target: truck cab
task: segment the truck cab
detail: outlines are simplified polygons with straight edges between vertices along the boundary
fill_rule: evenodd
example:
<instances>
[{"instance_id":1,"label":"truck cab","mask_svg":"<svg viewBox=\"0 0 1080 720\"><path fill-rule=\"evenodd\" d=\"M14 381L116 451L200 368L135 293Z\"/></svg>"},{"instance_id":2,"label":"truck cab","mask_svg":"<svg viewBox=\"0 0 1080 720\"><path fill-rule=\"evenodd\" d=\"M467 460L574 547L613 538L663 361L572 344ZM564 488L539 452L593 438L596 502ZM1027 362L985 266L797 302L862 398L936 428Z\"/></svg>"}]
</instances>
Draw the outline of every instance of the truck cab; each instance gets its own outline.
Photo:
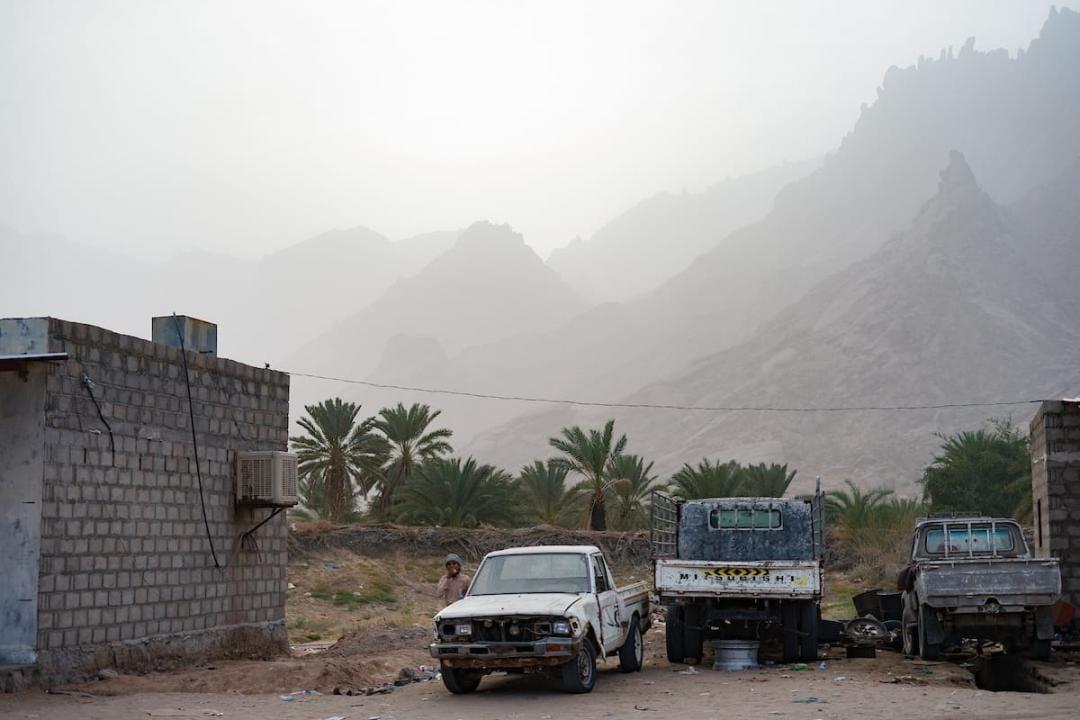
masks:
<instances>
[{"instance_id":1,"label":"truck cab","mask_svg":"<svg viewBox=\"0 0 1080 720\"><path fill-rule=\"evenodd\" d=\"M822 592L823 500L819 492L811 499L749 498L722 498L682 501L654 492L652 532L656 591L667 610L668 657L671 662L695 662L701 659L705 639L778 641L784 662L816 659L820 600Z\"/></svg>"},{"instance_id":2,"label":"truck cab","mask_svg":"<svg viewBox=\"0 0 1080 720\"><path fill-rule=\"evenodd\" d=\"M997 641L1012 649L1023 650L1037 659L1048 658L1053 631L1052 607L1060 596L1061 582L1058 561L1052 558L1033 558L1019 525L1014 519L950 514L919 519L911 543L909 564L901 574L903 613L903 641L906 654L935 660L945 644L959 644L964 638Z\"/></svg>"}]
</instances>

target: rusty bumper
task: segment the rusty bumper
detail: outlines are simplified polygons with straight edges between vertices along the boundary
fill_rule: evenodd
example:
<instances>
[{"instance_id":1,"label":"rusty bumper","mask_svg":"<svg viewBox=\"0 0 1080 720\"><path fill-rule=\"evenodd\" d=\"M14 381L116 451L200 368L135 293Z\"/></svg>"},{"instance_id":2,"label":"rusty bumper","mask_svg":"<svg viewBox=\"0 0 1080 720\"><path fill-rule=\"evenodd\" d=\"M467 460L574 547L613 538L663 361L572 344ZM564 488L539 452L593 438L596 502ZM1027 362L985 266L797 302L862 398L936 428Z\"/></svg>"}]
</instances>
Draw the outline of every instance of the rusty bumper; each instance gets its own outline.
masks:
<instances>
[{"instance_id":1,"label":"rusty bumper","mask_svg":"<svg viewBox=\"0 0 1080 720\"><path fill-rule=\"evenodd\" d=\"M429 646L431 655L447 667L477 669L494 669L555 667L564 663L576 655L581 646L581 640L572 638L548 638L530 642L475 642L471 643L451 642L435 642Z\"/></svg>"}]
</instances>

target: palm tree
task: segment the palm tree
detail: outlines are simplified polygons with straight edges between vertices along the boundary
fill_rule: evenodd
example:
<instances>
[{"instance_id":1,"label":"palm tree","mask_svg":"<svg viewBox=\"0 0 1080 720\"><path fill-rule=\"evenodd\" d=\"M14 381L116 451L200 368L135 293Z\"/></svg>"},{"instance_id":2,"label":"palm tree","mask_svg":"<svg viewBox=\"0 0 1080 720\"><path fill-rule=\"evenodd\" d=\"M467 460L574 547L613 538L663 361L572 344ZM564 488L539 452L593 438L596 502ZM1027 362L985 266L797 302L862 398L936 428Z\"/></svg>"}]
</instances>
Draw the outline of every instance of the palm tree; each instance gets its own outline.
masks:
<instances>
[{"instance_id":1,"label":"palm tree","mask_svg":"<svg viewBox=\"0 0 1080 720\"><path fill-rule=\"evenodd\" d=\"M641 457L631 454L617 456L611 464L608 483L610 499L613 505L615 529L626 531L639 529L645 526L648 518L648 510L646 502L656 478L652 473L653 463L645 464Z\"/></svg>"},{"instance_id":2,"label":"palm tree","mask_svg":"<svg viewBox=\"0 0 1080 720\"><path fill-rule=\"evenodd\" d=\"M589 527L594 530L606 530L605 486L606 476L615 457L620 456L628 443L625 435L614 439L614 420L608 420L602 431L593 429L586 432L578 426L562 429L562 438L549 438L549 444L564 455L552 461L563 464L569 469L583 476L586 488L591 494L589 505Z\"/></svg>"},{"instance_id":3,"label":"palm tree","mask_svg":"<svg viewBox=\"0 0 1080 720\"><path fill-rule=\"evenodd\" d=\"M726 463L717 462L713 463L704 458L696 468L686 464L673 475L669 488L672 493L682 499L687 500L707 498L716 498L735 497L745 494L745 476L739 464L733 460Z\"/></svg>"},{"instance_id":4,"label":"palm tree","mask_svg":"<svg viewBox=\"0 0 1080 720\"><path fill-rule=\"evenodd\" d=\"M415 404L407 408L400 402L396 407L381 409L374 422L375 428L381 432L390 444L389 460L383 471L376 504L376 513L383 520L390 519L397 491L406 484L419 466L426 462L451 452L453 447L446 440L451 437L452 431L448 429L428 430L430 426L442 412L433 410L426 404Z\"/></svg>"},{"instance_id":5,"label":"palm tree","mask_svg":"<svg viewBox=\"0 0 1080 720\"><path fill-rule=\"evenodd\" d=\"M850 480L845 480L848 490L833 490L826 493L826 510L830 521L842 528L852 531L876 526L880 521L882 508L893 491L885 488L879 488L863 491Z\"/></svg>"},{"instance_id":6,"label":"palm tree","mask_svg":"<svg viewBox=\"0 0 1080 720\"><path fill-rule=\"evenodd\" d=\"M762 464L748 466L744 469L746 484L745 493L754 497L783 497L796 475L796 470L788 471L787 464L780 465L773 463L768 465Z\"/></svg>"},{"instance_id":7,"label":"palm tree","mask_svg":"<svg viewBox=\"0 0 1080 720\"><path fill-rule=\"evenodd\" d=\"M829 491L826 496L829 535L835 540L829 548L838 567L847 566L850 572L867 583L881 582L905 563L910 546L911 533L917 518L925 513L925 505L916 499L894 497L891 490L880 488L864 491L848 480L846 489Z\"/></svg>"},{"instance_id":8,"label":"palm tree","mask_svg":"<svg viewBox=\"0 0 1080 720\"><path fill-rule=\"evenodd\" d=\"M517 490L524 513L524 520L532 524L543 524L557 526L569 526L577 520L582 507L583 486L579 485L567 487L566 482L569 469L564 463L536 460L533 464L522 468L517 484Z\"/></svg>"},{"instance_id":9,"label":"palm tree","mask_svg":"<svg viewBox=\"0 0 1080 720\"><path fill-rule=\"evenodd\" d=\"M880 518L879 526L883 528L895 528L900 530L905 538L909 536L918 518L926 515L927 511L926 504L916 498L898 497L889 497L889 499L881 505L879 510Z\"/></svg>"},{"instance_id":10,"label":"palm tree","mask_svg":"<svg viewBox=\"0 0 1080 720\"><path fill-rule=\"evenodd\" d=\"M950 436L939 436L943 442L938 454L924 471L921 481L926 499L934 511L974 511L996 516L1013 515L1030 515L1031 500L1030 483L1031 460L1027 437L1007 420L991 420L989 428L963 432Z\"/></svg>"},{"instance_id":11,"label":"palm tree","mask_svg":"<svg viewBox=\"0 0 1080 720\"><path fill-rule=\"evenodd\" d=\"M385 439L374 432L374 421L370 418L357 423L356 419L361 405L336 398L305 407L306 415L297 422L308 435L291 437L290 442L298 457L298 471L309 509L335 522L343 522L353 508L357 491L365 497L381 477L381 468L387 457L388 445Z\"/></svg>"},{"instance_id":12,"label":"palm tree","mask_svg":"<svg viewBox=\"0 0 1080 720\"><path fill-rule=\"evenodd\" d=\"M398 509L402 520L411 524L474 528L483 525L508 525L514 518L513 504L509 501L512 491L511 478L508 474L489 465L482 465L472 458L434 458L424 463L400 490Z\"/></svg>"}]
</instances>

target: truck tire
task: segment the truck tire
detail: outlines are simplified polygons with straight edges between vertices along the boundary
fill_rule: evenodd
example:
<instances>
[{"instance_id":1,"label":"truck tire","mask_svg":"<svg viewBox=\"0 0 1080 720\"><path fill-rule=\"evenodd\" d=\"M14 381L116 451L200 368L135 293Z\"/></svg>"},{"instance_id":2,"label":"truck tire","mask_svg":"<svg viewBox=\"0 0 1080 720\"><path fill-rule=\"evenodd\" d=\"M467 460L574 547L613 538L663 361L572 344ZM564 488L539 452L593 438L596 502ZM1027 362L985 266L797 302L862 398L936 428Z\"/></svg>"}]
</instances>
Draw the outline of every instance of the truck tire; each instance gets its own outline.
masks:
<instances>
[{"instance_id":1,"label":"truck tire","mask_svg":"<svg viewBox=\"0 0 1080 720\"><path fill-rule=\"evenodd\" d=\"M467 694L475 691L480 683L483 674L479 672L443 666L441 668L441 675L445 686L452 694Z\"/></svg>"},{"instance_id":2,"label":"truck tire","mask_svg":"<svg viewBox=\"0 0 1080 720\"><path fill-rule=\"evenodd\" d=\"M815 601L805 601L800 609L799 628L799 651L800 659L804 662L815 662L818 658L818 637L819 607Z\"/></svg>"},{"instance_id":3,"label":"truck tire","mask_svg":"<svg viewBox=\"0 0 1080 720\"><path fill-rule=\"evenodd\" d=\"M704 608L694 604L686 606L684 614L683 639L684 649L684 661L690 664L700 662L703 656L704 634L703 630L704 618Z\"/></svg>"},{"instance_id":4,"label":"truck tire","mask_svg":"<svg viewBox=\"0 0 1080 720\"><path fill-rule=\"evenodd\" d=\"M666 613L666 622L665 627L667 658L670 663L682 663L685 658L685 651L683 631L682 607L675 605L668 605Z\"/></svg>"},{"instance_id":5,"label":"truck tire","mask_svg":"<svg viewBox=\"0 0 1080 720\"><path fill-rule=\"evenodd\" d=\"M782 663L792 663L799 660L799 641L800 637L798 633L799 623L799 605L793 601L784 601L781 606L782 658Z\"/></svg>"},{"instance_id":6,"label":"truck tire","mask_svg":"<svg viewBox=\"0 0 1080 720\"><path fill-rule=\"evenodd\" d=\"M929 606L920 604L919 608L918 623L918 651L921 659L931 661L939 659L941 647L939 643L929 643L926 638L926 630L928 626L927 616L932 612Z\"/></svg>"},{"instance_id":7,"label":"truck tire","mask_svg":"<svg viewBox=\"0 0 1080 720\"><path fill-rule=\"evenodd\" d=\"M627 632L627 637L619 652L620 672L627 673L642 670L644 657L643 652L643 640L638 617L634 615Z\"/></svg>"},{"instance_id":8,"label":"truck tire","mask_svg":"<svg viewBox=\"0 0 1080 720\"><path fill-rule=\"evenodd\" d=\"M578 651L575 657L561 666L562 680L562 687L565 692L579 694L591 692L595 685L596 677L596 655L591 643L586 640Z\"/></svg>"},{"instance_id":9,"label":"truck tire","mask_svg":"<svg viewBox=\"0 0 1080 720\"><path fill-rule=\"evenodd\" d=\"M908 657L914 657L919 654L918 629L918 616L916 610L912 607L913 597L908 591L903 594L902 605L901 636L903 654Z\"/></svg>"}]
</instances>

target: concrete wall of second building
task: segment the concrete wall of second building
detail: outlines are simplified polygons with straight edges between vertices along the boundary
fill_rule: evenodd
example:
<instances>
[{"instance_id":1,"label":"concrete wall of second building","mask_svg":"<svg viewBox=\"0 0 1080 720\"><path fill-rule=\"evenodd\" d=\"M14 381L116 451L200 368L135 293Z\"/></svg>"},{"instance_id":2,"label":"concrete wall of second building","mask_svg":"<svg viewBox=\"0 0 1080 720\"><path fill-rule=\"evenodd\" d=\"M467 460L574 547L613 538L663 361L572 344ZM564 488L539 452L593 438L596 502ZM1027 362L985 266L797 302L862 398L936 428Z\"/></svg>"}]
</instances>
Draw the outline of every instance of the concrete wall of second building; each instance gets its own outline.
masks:
<instances>
[{"instance_id":1,"label":"concrete wall of second building","mask_svg":"<svg viewBox=\"0 0 1080 720\"><path fill-rule=\"evenodd\" d=\"M47 367L39 363L31 363L22 372L0 371L0 539L0 665L22 665L36 662L38 594L42 484L44 460L44 410Z\"/></svg>"}]
</instances>

